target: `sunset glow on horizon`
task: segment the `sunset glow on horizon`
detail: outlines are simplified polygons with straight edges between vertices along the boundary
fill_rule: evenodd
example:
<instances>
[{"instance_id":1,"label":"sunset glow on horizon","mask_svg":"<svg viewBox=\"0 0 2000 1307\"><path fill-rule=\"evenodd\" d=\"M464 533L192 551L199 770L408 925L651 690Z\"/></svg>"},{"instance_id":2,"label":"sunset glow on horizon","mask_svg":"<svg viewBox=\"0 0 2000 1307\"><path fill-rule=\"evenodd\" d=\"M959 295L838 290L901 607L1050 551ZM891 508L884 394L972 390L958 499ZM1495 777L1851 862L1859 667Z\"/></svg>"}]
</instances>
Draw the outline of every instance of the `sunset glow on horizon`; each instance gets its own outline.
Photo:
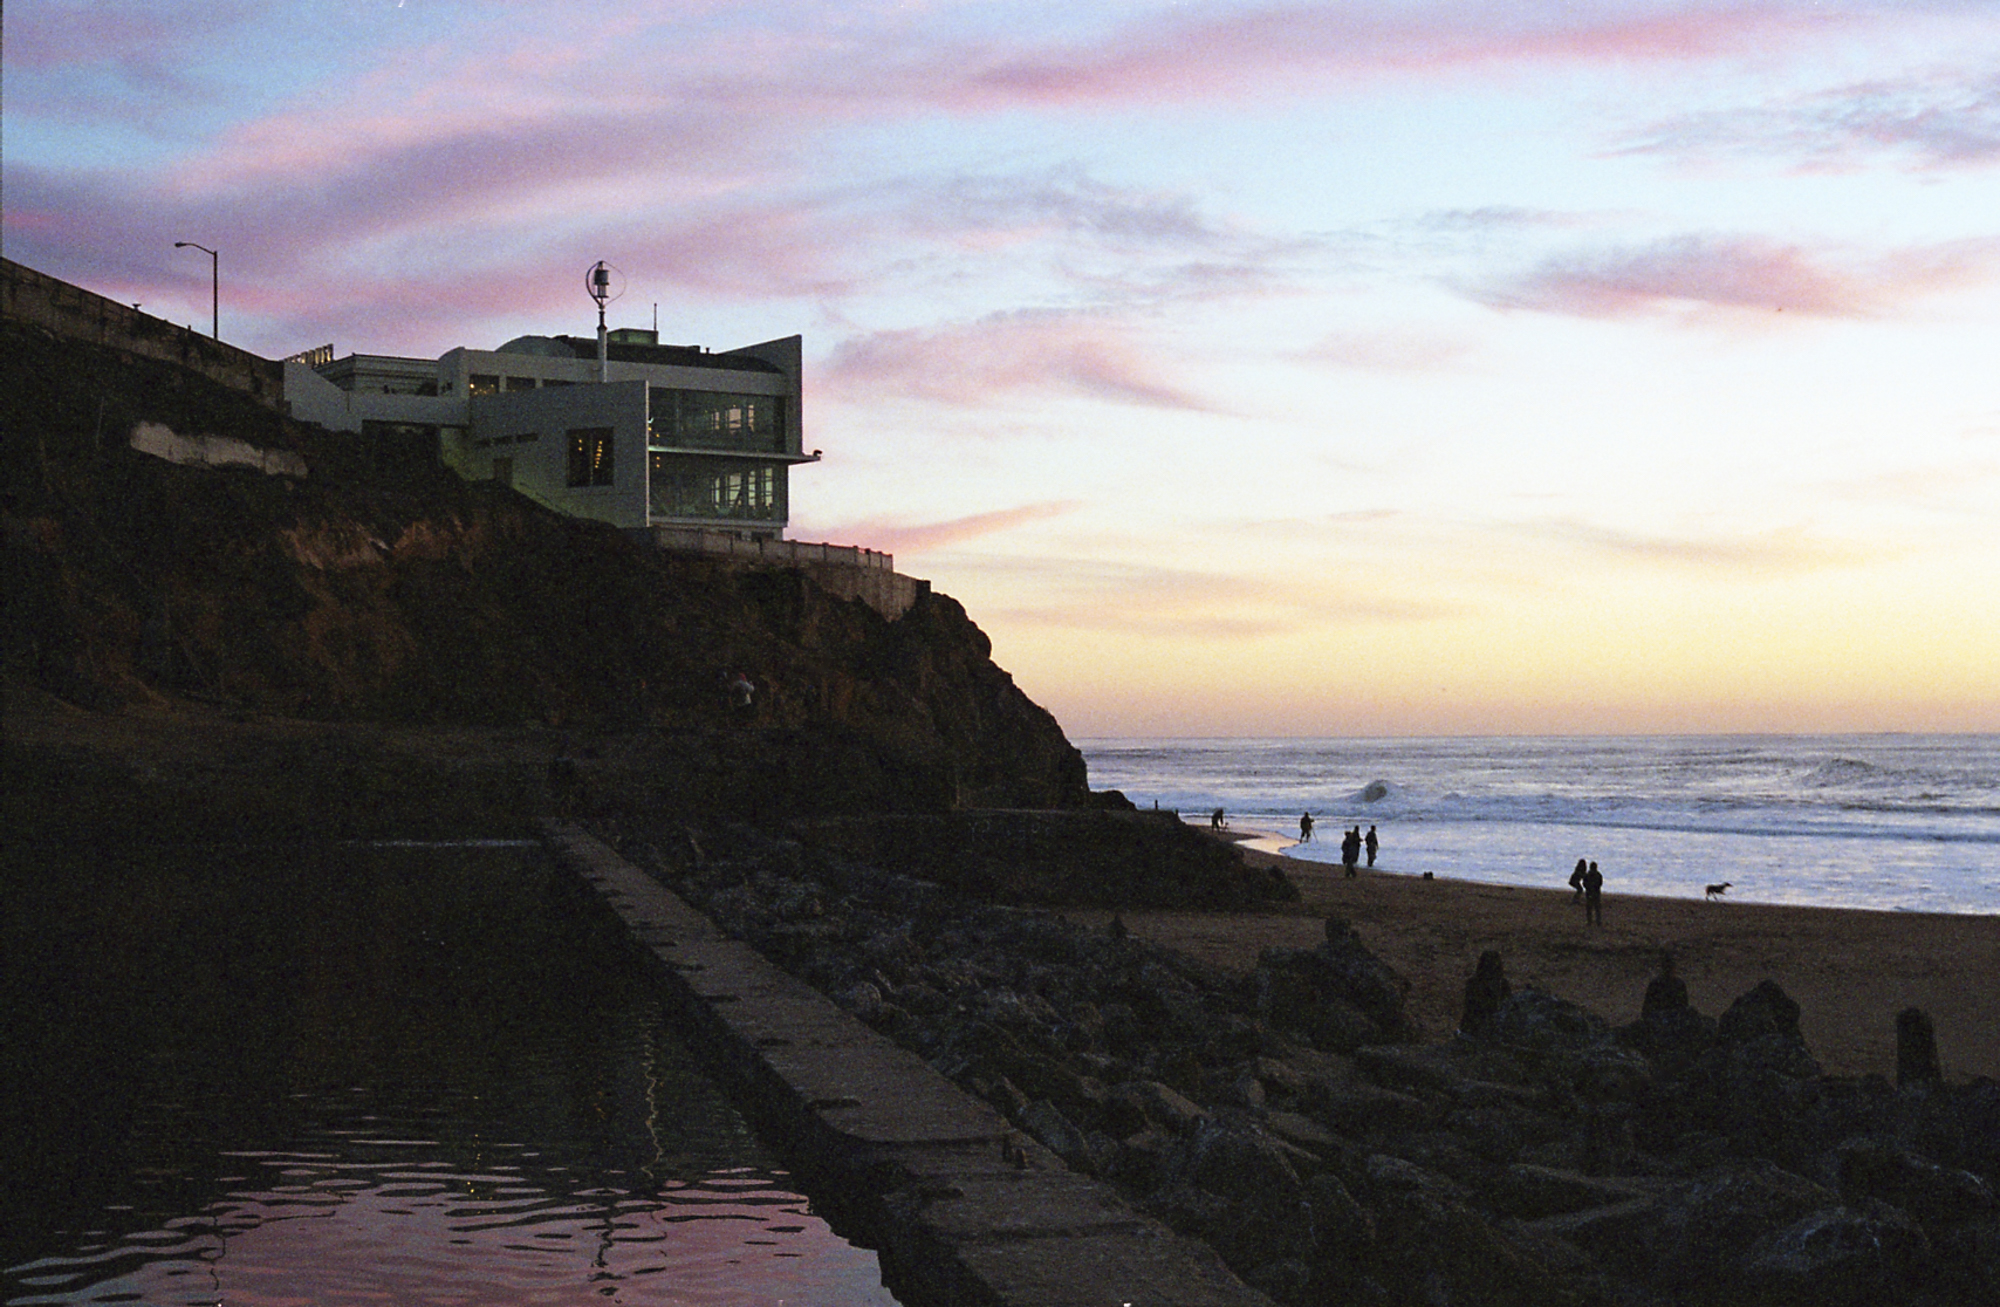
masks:
<instances>
[{"instance_id":1,"label":"sunset glow on horizon","mask_svg":"<svg viewBox=\"0 0 2000 1307\"><path fill-rule=\"evenodd\" d=\"M796 333L805 338L805 446L826 456L791 475L792 538L871 546L964 604L1014 678L1075 737L2000 730L2000 2L1808 0L1238 3L1223 0L662 2L13 0L5 9L5 256L206 333L210 261L176 240L217 249L223 338L271 358L332 341L336 352L419 355L596 327L582 272L604 258L627 279L611 321L718 350Z\"/></svg>"}]
</instances>

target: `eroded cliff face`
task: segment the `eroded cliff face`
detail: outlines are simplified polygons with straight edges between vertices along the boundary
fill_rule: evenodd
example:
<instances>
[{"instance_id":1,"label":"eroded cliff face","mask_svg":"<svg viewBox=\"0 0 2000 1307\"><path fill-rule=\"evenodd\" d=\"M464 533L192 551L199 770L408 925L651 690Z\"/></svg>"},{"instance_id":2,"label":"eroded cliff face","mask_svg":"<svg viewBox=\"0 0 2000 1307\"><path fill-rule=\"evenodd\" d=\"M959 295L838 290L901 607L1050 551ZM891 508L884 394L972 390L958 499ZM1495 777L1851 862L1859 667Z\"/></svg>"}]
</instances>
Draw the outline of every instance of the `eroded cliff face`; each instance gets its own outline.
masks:
<instances>
[{"instance_id":1,"label":"eroded cliff face","mask_svg":"<svg viewBox=\"0 0 2000 1307\"><path fill-rule=\"evenodd\" d=\"M284 420L199 377L8 324L5 333L7 671L93 711L191 700L243 711L309 720L550 729L569 739L639 733L660 799L737 813L985 806L1059 807L1090 803L1082 760L1055 722L992 663L989 642L953 599L926 593L898 621L828 592L802 571L737 569L715 559L662 553L606 527L557 516L510 492L464 483L427 461ZM298 479L247 468L175 465L128 447L138 423L297 452L311 471ZM728 686L739 672L757 687L747 709Z\"/></svg>"}]
</instances>

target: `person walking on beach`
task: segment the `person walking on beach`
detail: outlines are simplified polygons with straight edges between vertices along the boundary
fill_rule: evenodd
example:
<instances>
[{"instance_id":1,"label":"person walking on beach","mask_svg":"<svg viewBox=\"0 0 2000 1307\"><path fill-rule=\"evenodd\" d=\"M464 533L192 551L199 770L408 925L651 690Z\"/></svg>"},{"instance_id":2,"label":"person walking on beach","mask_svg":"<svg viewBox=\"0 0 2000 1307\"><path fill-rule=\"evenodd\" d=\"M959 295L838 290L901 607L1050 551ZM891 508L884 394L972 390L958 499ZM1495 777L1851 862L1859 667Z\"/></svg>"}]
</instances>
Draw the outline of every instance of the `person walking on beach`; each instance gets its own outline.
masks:
<instances>
[{"instance_id":1,"label":"person walking on beach","mask_svg":"<svg viewBox=\"0 0 2000 1307\"><path fill-rule=\"evenodd\" d=\"M1344 833L1341 847L1342 859L1346 877L1356 876L1356 865L1359 859L1362 841L1358 826Z\"/></svg>"},{"instance_id":2,"label":"person walking on beach","mask_svg":"<svg viewBox=\"0 0 2000 1307\"><path fill-rule=\"evenodd\" d=\"M1300 833L1300 842L1310 842L1313 836L1314 822L1309 812L1302 814L1299 825Z\"/></svg>"},{"instance_id":3,"label":"person walking on beach","mask_svg":"<svg viewBox=\"0 0 2000 1307\"><path fill-rule=\"evenodd\" d=\"M1601 911L1601 897L1603 878L1596 863L1591 861L1583 877L1583 892L1588 924L1602 924Z\"/></svg>"},{"instance_id":4,"label":"person walking on beach","mask_svg":"<svg viewBox=\"0 0 2000 1307\"><path fill-rule=\"evenodd\" d=\"M1573 891L1573 903L1582 904L1584 897L1583 883L1589 865L1585 859L1579 858L1571 875L1568 882Z\"/></svg>"},{"instance_id":5,"label":"person walking on beach","mask_svg":"<svg viewBox=\"0 0 2000 1307\"><path fill-rule=\"evenodd\" d=\"M1366 835L1365 842L1367 866L1371 869L1375 866L1379 842L1375 826L1371 825Z\"/></svg>"},{"instance_id":6,"label":"person walking on beach","mask_svg":"<svg viewBox=\"0 0 2000 1307\"><path fill-rule=\"evenodd\" d=\"M1224 829L1227 825L1224 807L1219 807L1213 810L1210 820L1210 827L1217 830Z\"/></svg>"}]
</instances>

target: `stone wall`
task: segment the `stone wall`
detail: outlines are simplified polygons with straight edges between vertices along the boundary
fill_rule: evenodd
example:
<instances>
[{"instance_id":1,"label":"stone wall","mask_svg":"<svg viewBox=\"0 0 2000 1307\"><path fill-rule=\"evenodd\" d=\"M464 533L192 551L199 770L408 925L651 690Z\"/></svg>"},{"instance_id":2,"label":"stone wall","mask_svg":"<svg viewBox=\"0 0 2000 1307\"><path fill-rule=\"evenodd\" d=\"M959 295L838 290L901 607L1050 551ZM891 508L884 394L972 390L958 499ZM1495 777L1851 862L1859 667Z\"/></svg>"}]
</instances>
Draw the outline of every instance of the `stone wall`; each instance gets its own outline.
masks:
<instances>
[{"instance_id":1,"label":"stone wall","mask_svg":"<svg viewBox=\"0 0 2000 1307\"><path fill-rule=\"evenodd\" d=\"M86 341L152 359L174 363L248 395L272 409L282 412L284 390L282 365L29 268L9 260L0 260L0 270L4 270L4 316L9 320L37 325L64 339Z\"/></svg>"},{"instance_id":2,"label":"stone wall","mask_svg":"<svg viewBox=\"0 0 2000 1307\"><path fill-rule=\"evenodd\" d=\"M645 531L649 539L660 548L677 552L690 552L730 559L746 565L804 568L822 588L844 599L859 599L892 621L913 606L919 594L929 590L929 582L895 572L892 554L851 546L738 536L732 532L696 527L654 526Z\"/></svg>"}]
</instances>

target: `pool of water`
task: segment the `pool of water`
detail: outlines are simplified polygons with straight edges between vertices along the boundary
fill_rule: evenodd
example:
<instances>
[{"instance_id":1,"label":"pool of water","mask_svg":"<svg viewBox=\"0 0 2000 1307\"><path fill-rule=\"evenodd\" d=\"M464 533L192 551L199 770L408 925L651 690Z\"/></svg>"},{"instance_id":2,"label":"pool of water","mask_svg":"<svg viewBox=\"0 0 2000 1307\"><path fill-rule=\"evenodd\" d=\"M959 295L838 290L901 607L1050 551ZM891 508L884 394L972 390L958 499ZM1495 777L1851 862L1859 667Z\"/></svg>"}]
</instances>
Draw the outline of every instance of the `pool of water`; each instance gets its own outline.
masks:
<instances>
[{"instance_id":1,"label":"pool of water","mask_svg":"<svg viewBox=\"0 0 2000 1307\"><path fill-rule=\"evenodd\" d=\"M834 1233L673 1034L658 999L612 926L561 891L557 872L532 849L343 846L300 849L214 849L87 855L11 850L0 905L0 1007L10 1018L0 1129L0 1299L9 1304L128 1302L172 1304L824 1304L830 1307L894 1307L875 1255Z\"/></svg>"}]
</instances>

